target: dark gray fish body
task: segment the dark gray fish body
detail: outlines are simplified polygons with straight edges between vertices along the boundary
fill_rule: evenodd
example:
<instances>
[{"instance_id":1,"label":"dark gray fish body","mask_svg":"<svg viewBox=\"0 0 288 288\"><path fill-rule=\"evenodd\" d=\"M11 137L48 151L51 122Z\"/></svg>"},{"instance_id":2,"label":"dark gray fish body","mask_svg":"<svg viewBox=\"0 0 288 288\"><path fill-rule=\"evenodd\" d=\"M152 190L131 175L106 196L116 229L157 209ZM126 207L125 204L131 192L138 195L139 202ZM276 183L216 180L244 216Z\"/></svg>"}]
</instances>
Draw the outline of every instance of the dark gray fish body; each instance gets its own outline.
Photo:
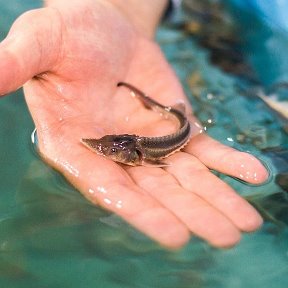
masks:
<instances>
[{"instance_id":1,"label":"dark gray fish body","mask_svg":"<svg viewBox=\"0 0 288 288\"><path fill-rule=\"evenodd\" d=\"M190 123L185 115L185 112L172 107L165 106L159 103L147 96L141 91L128 83L120 82L117 86L124 86L130 89L134 94L138 96L146 108L151 109L160 110L164 113L168 113L176 118L179 122L180 128L174 133L166 136L154 137L145 137L127 134L119 135L107 135L99 139L82 139L81 142L90 149L114 161L134 166L142 165L162 167L169 165L161 161L162 159L167 157L184 147L189 142L191 135L191 127Z\"/></svg>"}]
</instances>

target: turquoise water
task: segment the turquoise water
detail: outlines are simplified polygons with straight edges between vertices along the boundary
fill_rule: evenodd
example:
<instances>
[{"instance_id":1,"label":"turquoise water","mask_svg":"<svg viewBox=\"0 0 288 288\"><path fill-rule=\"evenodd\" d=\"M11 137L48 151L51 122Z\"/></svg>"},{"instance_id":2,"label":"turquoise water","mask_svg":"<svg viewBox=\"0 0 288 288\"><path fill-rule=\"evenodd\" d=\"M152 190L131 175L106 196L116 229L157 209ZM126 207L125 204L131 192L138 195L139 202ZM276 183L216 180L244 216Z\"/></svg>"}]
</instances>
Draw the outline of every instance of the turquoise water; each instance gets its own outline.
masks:
<instances>
[{"instance_id":1,"label":"turquoise water","mask_svg":"<svg viewBox=\"0 0 288 288\"><path fill-rule=\"evenodd\" d=\"M18 288L46 288L126 287L189 288L246 287L277 288L288 287L288 238L287 193L277 184L281 178L284 189L288 187L280 176L286 173L288 160L286 127L287 122L268 109L260 99L243 94L239 88L239 80L210 64L208 51L200 47L195 41L179 30L162 27L158 35L158 39L163 49L182 81L187 92L191 97L195 113L206 127L211 135L226 144L258 155L270 168L272 177L268 183L258 187L246 185L223 175L219 175L244 196L251 200L263 214L266 220L263 228L255 233L243 235L241 243L233 249L221 250L212 248L202 241L195 238L181 251L171 252L163 249L127 225L117 217L91 205L56 172L51 169L40 160L32 147L30 136L34 127L26 107L21 89L0 101L0 149L1 156L0 177L1 181L0 196L0 287ZM14 19L25 10L39 6L37 1L0 1L0 33L3 38Z\"/></svg>"}]
</instances>

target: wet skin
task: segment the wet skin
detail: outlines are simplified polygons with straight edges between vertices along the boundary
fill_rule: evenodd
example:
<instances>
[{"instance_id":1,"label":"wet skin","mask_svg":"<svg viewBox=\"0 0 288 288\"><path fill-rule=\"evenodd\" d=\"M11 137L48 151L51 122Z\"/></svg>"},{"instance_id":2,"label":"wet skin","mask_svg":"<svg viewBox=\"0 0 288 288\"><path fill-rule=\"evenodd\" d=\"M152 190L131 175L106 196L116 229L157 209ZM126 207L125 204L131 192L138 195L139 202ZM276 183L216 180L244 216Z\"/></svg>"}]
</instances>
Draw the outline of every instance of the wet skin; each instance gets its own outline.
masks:
<instances>
[{"instance_id":1,"label":"wet skin","mask_svg":"<svg viewBox=\"0 0 288 288\"><path fill-rule=\"evenodd\" d=\"M127 97L127 92L114 86L120 81L134 83L136 87L147 87L147 95L153 95L158 102L169 107L179 100L185 101L189 113L191 109L178 80L157 44L146 34L141 32L129 18L107 1L84 0L80 1L49 1L53 7L32 11L21 16L14 24L7 39L0 45L0 93L4 94L16 89L25 83L24 87L25 97L37 129L40 152L44 160L60 172L90 201L116 213L136 228L165 246L172 248L182 247L194 233L216 247L227 247L235 244L240 240L241 231L253 231L261 225L262 219L254 208L230 187L211 173L210 168L258 185L267 179L267 172L261 163L250 154L242 153L221 144L204 134L194 136L183 151L172 155L169 159L172 165L164 169L139 166L131 167L120 165L88 150L80 142L84 132L87 137L99 137L110 133L121 134L125 131L142 135L155 136L171 134L175 129L171 122L160 117L155 112L143 109L142 104Z\"/></svg>"}]
</instances>

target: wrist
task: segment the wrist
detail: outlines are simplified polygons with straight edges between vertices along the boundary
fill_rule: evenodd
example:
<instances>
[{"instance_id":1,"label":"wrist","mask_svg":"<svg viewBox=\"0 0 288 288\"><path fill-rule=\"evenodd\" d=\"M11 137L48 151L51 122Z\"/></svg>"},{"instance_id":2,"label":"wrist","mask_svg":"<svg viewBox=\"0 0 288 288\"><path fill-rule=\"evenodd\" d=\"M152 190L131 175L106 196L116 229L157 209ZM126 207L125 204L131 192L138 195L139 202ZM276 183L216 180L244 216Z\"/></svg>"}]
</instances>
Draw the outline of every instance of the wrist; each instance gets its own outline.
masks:
<instances>
[{"instance_id":1,"label":"wrist","mask_svg":"<svg viewBox=\"0 0 288 288\"><path fill-rule=\"evenodd\" d=\"M144 36L149 38L153 38L158 25L162 18L169 4L168 0L147 0L143 1L135 0L86 0L88 6L93 5L97 3L97 1L107 5L111 4L113 8L117 10L128 20L135 30ZM67 5L68 2L70 6L73 5L78 5L79 3L83 4L84 0L44 0L45 6L52 6Z\"/></svg>"},{"instance_id":2,"label":"wrist","mask_svg":"<svg viewBox=\"0 0 288 288\"><path fill-rule=\"evenodd\" d=\"M119 0L106 0L109 2L115 7L128 19L131 24L135 27L136 31L149 38L153 38L158 25L162 18L168 6L168 0L148 0L144 1L134 0L125 0L127 1Z\"/></svg>"}]
</instances>

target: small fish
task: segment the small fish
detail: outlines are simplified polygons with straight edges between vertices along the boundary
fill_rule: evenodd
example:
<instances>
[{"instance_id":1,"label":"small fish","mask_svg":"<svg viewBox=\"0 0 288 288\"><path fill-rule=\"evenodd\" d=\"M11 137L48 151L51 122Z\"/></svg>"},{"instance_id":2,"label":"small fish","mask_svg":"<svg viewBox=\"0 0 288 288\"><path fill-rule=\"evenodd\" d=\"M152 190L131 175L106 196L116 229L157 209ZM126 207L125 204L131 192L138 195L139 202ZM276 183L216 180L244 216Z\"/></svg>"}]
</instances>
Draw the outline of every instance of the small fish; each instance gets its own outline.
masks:
<instances>
[{"instance_id":1,"label":"small fish","mask_svg":"<svg viewBox=\"0 0 288 288\"><path fill-rule=\"evenodd\" d=\"M169 166L170 164L165 163L162 159L167 157L183 148L189 141L191 137L191 127L190 123L185 115L185 106L180 107L171 107L165 106L159 103L147 96L141 91L128 83L120 82L117 86L123 86L131 90L142 102L147 109L152 109L156 111L160 111L164 114L168 113L173 116L179 121L180 127L175 133L169 135L157 137L147 137L127 134L117 135L107 135L99 139L81 139L81 142L87 147L98 154L102 155L114 161L133 166L137 166L141 165L145 166L162 167Z\"/></svg>"}]
</instances>

